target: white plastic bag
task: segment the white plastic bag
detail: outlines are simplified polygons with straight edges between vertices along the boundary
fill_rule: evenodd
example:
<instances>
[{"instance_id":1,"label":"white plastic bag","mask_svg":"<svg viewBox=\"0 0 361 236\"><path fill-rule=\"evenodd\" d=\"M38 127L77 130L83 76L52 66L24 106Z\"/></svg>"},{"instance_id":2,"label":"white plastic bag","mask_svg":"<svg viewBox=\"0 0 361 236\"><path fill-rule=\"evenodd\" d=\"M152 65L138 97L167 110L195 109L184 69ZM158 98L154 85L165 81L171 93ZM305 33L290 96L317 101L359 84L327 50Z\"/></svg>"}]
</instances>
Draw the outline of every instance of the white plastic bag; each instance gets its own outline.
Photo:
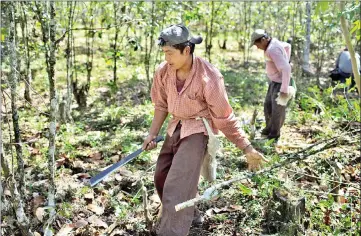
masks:
<instances>
[{"instance_id":1,"label":"white plastic bag","mask_svg":"<svg viewBox=\"0 0 361 236\"><path fill-rule=\"evenodd\" d=\"M288 101L294 97L296 93L296 89L292 86L289 86L288 89L288 96L285 98L281 98L280 96L280 92L278 92L276 100L277 104L283 106L287 106Z\"/></svg>"}]
</instances>

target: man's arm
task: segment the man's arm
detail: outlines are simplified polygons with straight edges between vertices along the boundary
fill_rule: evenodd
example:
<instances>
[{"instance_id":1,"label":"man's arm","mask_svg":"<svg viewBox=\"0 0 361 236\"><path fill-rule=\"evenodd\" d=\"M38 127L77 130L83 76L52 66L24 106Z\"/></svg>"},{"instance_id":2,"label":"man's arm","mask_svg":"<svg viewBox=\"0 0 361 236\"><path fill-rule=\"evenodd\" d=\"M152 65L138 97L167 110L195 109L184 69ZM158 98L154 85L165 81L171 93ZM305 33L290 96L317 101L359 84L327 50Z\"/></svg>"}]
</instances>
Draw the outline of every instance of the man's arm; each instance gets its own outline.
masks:
<instances>
[{"instance_id":1,"label":"man's arm","mask_svg":"<svg viewBox=\"0 0 361 236\"><path fill-rule=\"evenodd\" d=\"M169 113L164 111L158 110L157 109L154 111L154 115L149 133L145 140L144 141L142 147L143 150L150 150L155 148L156 146L156 142L153 141L157 136L168 114Z\"/></svg>"},{"instance_id":2,"label":"man's arm","mask_svg":"<svg viewBox=\"0 0 361 236\"><path fill-rule=\"evenodd\" d=\"M225 90L223 78L213 78L213 80L208 81L205 87L204 96L207 103L212 120L216 128L220 130L229 140L242 150L244 150L250 143L240 125L233 112L233 110L228 101L228 98Z\"/></svg>"},{"instance_id":3,"label":"man's arm","mask_svg":"<svg viewBox=\"0 0 361 236\"><path fill-rule=\"evenodd\" d=\"M233 110L228 101L227 93L226 93L224 85L223 78L218 78L213 81L209 82L206 86L204 94L210 113L212 120L215 125L217 129L221 130L228 140L235 144L238 148L242 150L246 156L249 170L254 170L260 168L264 162L268 162L268 160L260 153L253 148L249 140L247 139L245 134L240 125L240 123L235 116Z\"/></svg>"},{"instance_id":4,"label":"man's arm","mask_svg":"<svg viewBox=\"0 0 361 236\"><path fill-rule=\"evenodd\" d=\"M166 87L162 78L162 71L164 68L164 63L160 65L155 73L151 90L151 98L155 108L153 120L147 138L144 140L142 148L144 150L150 150L156 147L156 142L153 141L158 134L168 114L168 110L167 95Z\"/></svg>"},{"instance_id":5,"label":"man's arm","mask_svg":"<svg viewBox=\"0 0 361 236\"><path fill-rule=\"evenodd\" d=\"M282 93L288 94L288 88L290 81L291 71L291 67L287 58L286 58L281 50L282 49L277 48L276 49L269 52L269 56L275 64L276 67L278 71L280 71L282 74L282 83L280 91Z\"/></svg>"}]
</instances>

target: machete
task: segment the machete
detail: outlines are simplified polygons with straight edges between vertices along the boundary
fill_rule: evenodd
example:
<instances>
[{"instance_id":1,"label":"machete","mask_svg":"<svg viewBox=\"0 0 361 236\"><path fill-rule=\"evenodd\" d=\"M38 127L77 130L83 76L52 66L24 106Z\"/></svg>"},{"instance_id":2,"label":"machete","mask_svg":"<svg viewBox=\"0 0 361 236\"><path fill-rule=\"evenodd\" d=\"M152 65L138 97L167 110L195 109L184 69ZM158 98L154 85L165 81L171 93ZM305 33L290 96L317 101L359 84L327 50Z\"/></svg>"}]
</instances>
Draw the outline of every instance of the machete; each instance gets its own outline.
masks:
<instances>
[{"instance_id":1,"label":"machete","mask_svg":"<svg viewBox=\"0 0 361 236\"><path fill-rule=\"evenodd\" d=\"M143 151L142 148L139 148L139 149L127 156L120 161L116 163L109 167L90 179L90 186L92 187L94 186L110 174L117 170L119 168L132 160L138 156ZM154 141L158 143L159 142L164 140L165 139L161 136L158 136Z\"/></svg>"}]
</instances>

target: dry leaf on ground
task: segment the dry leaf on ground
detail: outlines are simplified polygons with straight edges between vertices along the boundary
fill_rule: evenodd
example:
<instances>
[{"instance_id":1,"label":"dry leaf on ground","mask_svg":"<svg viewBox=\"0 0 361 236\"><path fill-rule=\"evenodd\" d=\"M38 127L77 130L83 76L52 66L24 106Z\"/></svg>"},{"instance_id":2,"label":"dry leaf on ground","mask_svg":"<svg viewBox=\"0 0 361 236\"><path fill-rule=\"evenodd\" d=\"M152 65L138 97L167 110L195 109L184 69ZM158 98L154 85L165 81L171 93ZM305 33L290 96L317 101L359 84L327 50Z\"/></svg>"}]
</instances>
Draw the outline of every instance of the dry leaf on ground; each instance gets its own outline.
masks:
<instances>
[{"instance_id":1,"label":"dry leaf on ground","mask_svg":"<svg viewBox=\"0 0 361 236\"><path fill-rule=\"evenodd\" d=\"M104 212L104 208L93 204L89 204L87 205L87 209L88 209L93 212L97 214L98 215L102 215Z\"/></svg>"},{"instance_id":2,"label":"dry leaf on ground","mask_svg":"<svg viewBox=\"0 0 361 236\"><path fill-rule=\"evenodd\" d=\"M95 215L90 216L87 220L93 227L99 227L108 228L108 226L105 222L100 219Z\"/></svg>"},{"instance_id":3,"label":"dry leaf on ground","mask_svg":"<svg viewBox=\"0 0 361 236\"><path fill-rule=\"evenodd\" d=\"M73 224L65 224L67 225L63 225L63 226L56 235L57 236L68 236L69 234L74 228L72 225Z\"/></svg>"}]
</instances>

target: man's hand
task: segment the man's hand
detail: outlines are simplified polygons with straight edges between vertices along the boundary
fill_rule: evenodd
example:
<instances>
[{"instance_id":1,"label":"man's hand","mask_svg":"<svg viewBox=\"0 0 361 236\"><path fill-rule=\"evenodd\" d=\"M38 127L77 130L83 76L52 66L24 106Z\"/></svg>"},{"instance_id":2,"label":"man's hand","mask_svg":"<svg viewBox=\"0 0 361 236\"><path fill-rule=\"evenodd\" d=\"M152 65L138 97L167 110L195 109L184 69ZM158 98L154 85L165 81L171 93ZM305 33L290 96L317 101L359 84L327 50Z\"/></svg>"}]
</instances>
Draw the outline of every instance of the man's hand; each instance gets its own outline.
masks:
<instances>
[{"instance_id":1,"label":"man's hand","mask_svg":"<svg viewBox=\"0 0 361 236\"><path fill-rule=\"evenodd\" d=\"M265 158L262 154L257 151L250 145L244 150L244 154L245 153L248 165L248 170L253 171L259 170L263 165L266 161L266 163L270 161L269 160Z\"/></svg>"},{"instance_id":2,"label":"man's hand","mask_svg":"<svg viewBox=\"0 0 361 236\"><path fill-rule=\"evenodd\" d=\"M280 98L285 99L288 97L288 93L280 92Z\"/></svg>"},{"instance_id":3,"label":"man's hand","mask_svg":"<svg viewBox=\"0 0 361 236\"><path fill-rule=\"evenodd\" d=\"M149 134L144 141L142 147L143 150L147 150L148 151L153 149L157 147L157 143L153 140L158 136L156 135Z\"/></svg>"}]
</instances>

